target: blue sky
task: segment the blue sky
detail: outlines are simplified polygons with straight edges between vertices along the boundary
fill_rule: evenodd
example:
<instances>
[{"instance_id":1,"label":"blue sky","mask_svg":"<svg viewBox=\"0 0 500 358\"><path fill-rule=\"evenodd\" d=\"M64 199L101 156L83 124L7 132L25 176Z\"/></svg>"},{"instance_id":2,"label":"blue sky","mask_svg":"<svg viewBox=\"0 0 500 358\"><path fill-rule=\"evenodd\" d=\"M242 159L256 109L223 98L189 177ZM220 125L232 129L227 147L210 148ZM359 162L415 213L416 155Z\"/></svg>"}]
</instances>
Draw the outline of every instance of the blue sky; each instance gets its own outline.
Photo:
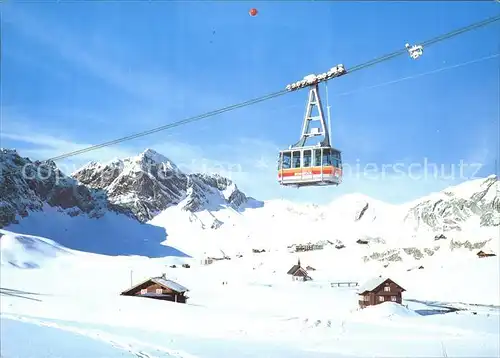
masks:
<instances>
[{"instance_id":1,"label":"blue sky","mask_svg":"<svg viewBox=\"0 0 500 358\"><path fill-rule=\"evenodd\" d=\"M492 2L239 2L90 2L3 4L2 34L3 38L1 147L15 148L24 156L42 159L151 128L274 92L310 73L320 73L341 62L348 68L401 48L407 42L416 43L500 13L500 4ZM499 39L500 23L496 23L424 49L424 55L416 61L404 56L329 82L333 144L342 151L347 173L341 186L303 189L280 188L276 180L276 153L299 139L307 91L302 91L119 145L87 153L60 163L68 172L91 160L101 161L137 154L150 147L165 155L185 170L216 172L229 176L248 194L260 199L285 198L322 204L346 193L359 192L387 202L402 203L471 178L494 173L497 154L499 110ZM258 17L250 17L247 10L255 5L259 11ZM459 163L469 164L461 175Z\"/></svg>"}]
</instances>

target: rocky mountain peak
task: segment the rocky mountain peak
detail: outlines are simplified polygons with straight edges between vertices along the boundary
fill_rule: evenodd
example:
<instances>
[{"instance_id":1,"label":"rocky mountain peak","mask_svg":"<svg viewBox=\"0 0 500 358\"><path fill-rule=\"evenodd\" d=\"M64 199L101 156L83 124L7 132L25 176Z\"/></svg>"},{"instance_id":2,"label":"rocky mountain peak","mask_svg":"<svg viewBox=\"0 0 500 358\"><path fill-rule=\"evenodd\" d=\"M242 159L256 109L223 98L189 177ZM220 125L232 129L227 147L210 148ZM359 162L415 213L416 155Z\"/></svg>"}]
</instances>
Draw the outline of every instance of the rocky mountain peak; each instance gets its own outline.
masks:
<instances>
[{"instance_id":1,"label":"rocky mountain peak","mask_svg":"<svg viewBox=\"0 0 500 358\"><path fill-rule=\"evenodd\" d=\"M421 199L418 203L411 205L405 218L405 222L411 225L417 230L421 228L434 231L446 231L450 230L461 231L463 224L470 220L478 219L480 227L487 226L500 226L500 195L498 179L494 174L486 178L471 180Z\"/></svg>"},{"instance_id":2,"label":"rocky mountain peak","mask_svg":"<svg viewBox=\"0 0 500 358\"><path fill-rule=\"evenodd\" d=\"M142 161L153 164L155 163L158 164L169 164L175 166L171 160L165 156L159 153L152 149L148 148L144 152L140 153L137 157L135 157L138 161Z\"/></svg>"},{"instance_id":3,"label":"rocky mountain peak","mask_svg":"<svg viewBox=\"0 0 500 358\"><path fill-rule=\"evenodd\" d=\"M236 186L232 181L219 175L197 174L185 174L168 158L151 149L147 149L137 156L113 161L106 164L90 163L73 174L74 178L87 186L104 190L112 203L129 208L142 221L147 221L151 219L158 213L173 205L181 205L183 210L194 212L206 208L228 205L236 209L245 203L248 199Z\"/></svg>"},{"instance_id":4,"label":"rocky mountain peak","mask_svg":"<svg viewBox=\"0 0 500 358\"><path fill-rule=\"evenodd\" d=\"M0 154L0 227L17 222L19 218L28 216L30 211L42 211L45 205L56 207L66 212L70 215L78 215L84 213L97 218L102 215L106 209L121 212L126 212L121 209L108 204L102 194L95 190L91 190L70 177L61 172L53 161L40 162L21 157L15 150L1 149Z\"/></svg>"},{"instance_id":5,"label":"rocky mountain peak","mask_svg":"<svg viewBox=\"0 0 500 358\"><path fill-rule=\"evenodd\" d=\"M226 206L238 209L250 200L237 187L232 181L219 175L197 174L184 174L172 161L152 149L148 149L134 157L113 160L106 163L90 162L70 176L63 174L54 162L32 161L28 158L23 158L13 149L2 149L0 153L0 227L17 222L19 217L28 216L30 211L42 211L45 205L57 207L73 215L86 214L96 217L103 215L106 209L133 216L142 222L150 220L158 213L173 205L179 205L182 210L193 212L207 209L211 210Z\"/></svg>"}]
</instances>

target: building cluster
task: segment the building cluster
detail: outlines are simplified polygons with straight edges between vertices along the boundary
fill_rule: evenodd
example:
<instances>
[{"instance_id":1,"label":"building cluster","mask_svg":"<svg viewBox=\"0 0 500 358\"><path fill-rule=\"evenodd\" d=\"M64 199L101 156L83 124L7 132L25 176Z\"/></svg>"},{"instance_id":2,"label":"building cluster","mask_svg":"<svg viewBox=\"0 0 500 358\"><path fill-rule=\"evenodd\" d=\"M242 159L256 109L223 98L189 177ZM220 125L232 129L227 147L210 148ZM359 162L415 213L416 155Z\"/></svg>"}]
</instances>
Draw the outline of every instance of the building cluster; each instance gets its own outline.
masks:
<instances>
[{"instance_id":1,"label":"building cluster","mask_svg":"<svg viewBox=\"0 0 500 358\"><path fill-rule=\"evenodd\" d=\"M309 242L305 244L294 244L287 247L289 252L302 252L307 251L320 250L324 249L324 246L328 245L333 244L332 242L328 241L322 241L314 243Z\"/></svg>"},{"instance_id":2,"label":"building cluster","mask_svg":"<svg viewBox=\"0 0 500 358\"><path fill-rule=\"evenodd\" d=\"M315 244L310 243L306 244L302 244L296 245L293 247L295 252L300 252L317 250L321 250L324 248L323 245L319 244Z\"/></svg>"}]
</instances>

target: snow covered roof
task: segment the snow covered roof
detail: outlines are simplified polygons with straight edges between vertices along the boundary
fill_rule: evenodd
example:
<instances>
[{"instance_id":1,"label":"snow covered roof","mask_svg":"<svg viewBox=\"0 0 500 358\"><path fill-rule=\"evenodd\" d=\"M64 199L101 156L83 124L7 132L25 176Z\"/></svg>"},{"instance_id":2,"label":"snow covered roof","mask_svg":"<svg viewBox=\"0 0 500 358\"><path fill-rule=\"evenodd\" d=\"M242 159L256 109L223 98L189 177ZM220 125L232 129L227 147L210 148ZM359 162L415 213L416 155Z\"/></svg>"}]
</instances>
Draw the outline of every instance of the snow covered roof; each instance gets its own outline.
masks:
<instances>
[{"instance_id":1,"label":"snow covered roof","mask_svg":"<svg viewBox=\"0 0 500 358\"><path fill-rule=\"evenodd\" d=\"M148 282L152 282L157 284L163 287L179 293L183 293L189 291L187 288L171 280L161 277L154 277L143 281L136 285L122 292L122 295L128 293Z\"/></svg>"},{"instance_id":2,"label":"snow covered roof","mask_svg":"<svg viewBox=\"0 0 500 358\"><path fill-rule=\"evenodd\" d=\"M360 286L358 290L358 293L363 293L367 291L371 291L382 284L386 279L387 278L381 277L375 277L368 280L361 285Z\"/></svg>"},{"instance_id":3,"label":"snow covered roof","mask_svg":"<svg viewBox=\"0 0 500 358\"><path fill-rule=\"evenodd\" d=\"M359 287L358 292L360 294L361 294L368 291L372 291L374 290L381 285L386 281L389 280L395 283L394 281L386 277L375 277L368 280Z\"/></svg>"},{"instance_id":4,"label":"snow covered roof","mask_svg":"<svg viewBox=\"0 0 500 358\"><path fill-rule=\"evenodd\" d=\"M164 287L168 288L172 290L181 293L186 292L189 290L187 288L171 280L166 279L164 278L158 277L156 278L152 278L152 281Z\"/></svg>"},{"instance_id":5,"label":"snow covered roof","mask_svg":"<svg viewBox=\"0 0 500 358\"><path fill-rule=\"evenodd\" d=\"M298 276L309 277L309 276L306 270L299 265L295 265L286 273L293 276Z\"/></svg>"},{"instance_id":6,"label":"snow covered roof","mask_svg":"<svg viewBox=\"0 0 500 358\"><path fill-rule=\"evenodd\" d=\"M299 265L295 265L286 273L289 274L293 275L296 271L300 269L302 267Z\"/></svg>"}]
</instances>

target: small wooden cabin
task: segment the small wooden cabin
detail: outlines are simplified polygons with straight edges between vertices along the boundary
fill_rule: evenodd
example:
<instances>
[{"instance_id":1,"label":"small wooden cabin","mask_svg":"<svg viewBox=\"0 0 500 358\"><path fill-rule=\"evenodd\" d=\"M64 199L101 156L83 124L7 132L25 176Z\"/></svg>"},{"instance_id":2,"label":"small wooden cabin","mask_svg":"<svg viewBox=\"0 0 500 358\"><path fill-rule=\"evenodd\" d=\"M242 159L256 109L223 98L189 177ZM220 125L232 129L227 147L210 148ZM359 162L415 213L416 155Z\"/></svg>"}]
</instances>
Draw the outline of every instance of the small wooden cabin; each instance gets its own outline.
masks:
<instances>
[{"instance_id":1,"label":"small wooden cabin","mask_svg":"<svg viewBox=\"0 0 500 358\"><path fill-rule=\"evenodd\" d=\"M189 291L187 288L173 281L166 279L165 275L162 276L150 278L122 292L121 295L128 296L135 296L170 301L181 303L185 303L188 298L185 293Z\"/></svg>"},{"instance_id":2,"label":"small wooden cabin","mask_svg":"<svg viewBox=\"0 0 500 358\"><path fill-rule=\"evenodd\" d=\"M362 308L379 304L387 301L402 304L402 293L406 290L389 278L378 277L369 280L358 288L359 300L359 306Z\"/></svg>"},{"instance_id":3,"label":"small wooden cabin","mask_svg":"<svg viewBox=\"0 0 500 358\"><path fill-rule=\"evenodd\" d=\"M299 258L298 263L298 264L293 266L287 273L287 274L292 275L292 279L295 281L305 281L312 280L312 278L310 277L305 269L301 267L300 260Z\"/></svg>"},{"instance_id":4,"label":"small wooden cabin","mask_svg":"<svg viewBox=\"0 0 500 358\"><path fill-rule=\"evenodd\" d=\"M482 250L476 253L479 258L490 257L496 256L497 255L493 252L489 250Z\"/></svg>"}]
</instances>

